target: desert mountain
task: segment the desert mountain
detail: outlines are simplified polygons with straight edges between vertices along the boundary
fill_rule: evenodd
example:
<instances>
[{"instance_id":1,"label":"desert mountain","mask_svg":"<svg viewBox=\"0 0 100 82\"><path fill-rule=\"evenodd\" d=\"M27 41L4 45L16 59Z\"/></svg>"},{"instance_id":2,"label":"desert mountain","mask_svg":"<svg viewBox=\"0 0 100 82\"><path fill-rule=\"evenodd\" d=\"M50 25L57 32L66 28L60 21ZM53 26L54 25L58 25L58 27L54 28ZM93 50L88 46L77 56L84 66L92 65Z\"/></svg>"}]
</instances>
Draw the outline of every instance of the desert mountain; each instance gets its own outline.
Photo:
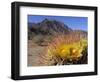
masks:
<instances>
[{"instance_id":1,"label":"desert mountain","mask_svg":"<svg viewBox=\"0 0 100 82\"><path fill-rule=\"evenodd\" d=\"M44 20L38 23L28 23L28 39L33 39L31 38L38 35L42 37L43 36L47 36L45 35L52 36L53 36L57 34L58 36L58 34L62 34L63 32L63 34L76 33L82 34L84 37L87 36L87 32L80 30L74 30L76 31L73 30L63 23L55 20L45 19Z\"/></svg>"}]
</instances>

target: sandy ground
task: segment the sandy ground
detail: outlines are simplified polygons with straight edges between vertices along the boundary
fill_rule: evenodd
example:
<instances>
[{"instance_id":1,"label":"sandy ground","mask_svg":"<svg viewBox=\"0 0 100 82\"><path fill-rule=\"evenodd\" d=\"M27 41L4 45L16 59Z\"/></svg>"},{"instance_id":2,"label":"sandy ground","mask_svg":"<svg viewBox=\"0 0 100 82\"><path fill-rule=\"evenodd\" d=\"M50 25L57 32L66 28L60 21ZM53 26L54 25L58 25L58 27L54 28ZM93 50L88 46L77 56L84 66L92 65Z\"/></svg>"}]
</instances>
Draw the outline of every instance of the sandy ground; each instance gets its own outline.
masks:
<instances>
[{"instance_id":1,"label":"sandy ground","mask_svg":"<svg viewBox=\"0 0 100 82\"><path fill-rule=\"evenodd\" d=\"M46 54L46 46L39 46L35 44L33 43L35 42L29 41L28 44L28 66L42 66L46 65L42 62L40 61L44 61L43 60L42 56Z\"/></svg>"}]
</instances>

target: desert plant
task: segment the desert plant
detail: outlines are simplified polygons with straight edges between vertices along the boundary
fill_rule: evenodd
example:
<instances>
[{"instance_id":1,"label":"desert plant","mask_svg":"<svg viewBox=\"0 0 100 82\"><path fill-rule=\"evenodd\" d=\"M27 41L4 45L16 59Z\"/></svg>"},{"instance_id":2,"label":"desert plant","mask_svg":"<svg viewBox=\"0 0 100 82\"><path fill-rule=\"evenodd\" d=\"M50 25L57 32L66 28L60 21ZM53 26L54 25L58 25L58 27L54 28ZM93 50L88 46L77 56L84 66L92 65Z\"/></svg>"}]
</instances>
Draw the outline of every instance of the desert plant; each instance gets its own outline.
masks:
<instances>
[{"instance_id":1,"label":"desert plant","mask_svg":"<svg viewBox=\"0 0 100 82\"><path fill-rule=\"evenodd\" d=\"M46 55L47 60L45 61L48 61L48 65L57 65L68 64L72 64L76 62L84 55L83 52L87 46L87 40L83 38L78 37L81 35L74 35L74 36L70 34L71 35L65 36L66 35L61 35L55 38L52 42L52 43L49 44L48 48L47 57Z\"/></svg>"}]
</instances>

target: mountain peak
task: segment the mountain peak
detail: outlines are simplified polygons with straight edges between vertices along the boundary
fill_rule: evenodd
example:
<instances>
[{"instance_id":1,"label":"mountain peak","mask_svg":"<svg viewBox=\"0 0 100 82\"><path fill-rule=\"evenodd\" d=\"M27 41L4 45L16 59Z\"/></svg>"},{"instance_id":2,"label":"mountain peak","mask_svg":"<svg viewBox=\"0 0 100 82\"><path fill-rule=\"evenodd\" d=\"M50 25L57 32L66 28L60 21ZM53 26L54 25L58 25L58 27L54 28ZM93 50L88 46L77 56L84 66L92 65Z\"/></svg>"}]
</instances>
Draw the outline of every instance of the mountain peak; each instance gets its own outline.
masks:
<instances>
[{"instance_id":1,"label":"mountain peak","mask_svg":"<svg viewBox=\"0 0 100 82\"><path fill-rule=\"evenodd\" d=\"M50 19L45 18L44 21L49 21Z\"/></svg>"},{"instance_id":2,"label":"mountain peak","mask_svg":"<svg viewBox=\"0 0 100 82\"><path fill-rule=\"evenodd\" d=\"M86 33L82 31L83 32L79 31L75 31L70 28L62 22L61 22L57 20L47 19L47 18L38 23L32 23L30 24L29 22L28 27L29 33L29 37L32 36L34 35L32 34L39 35L46 35L50 36L51 35L52 36L62 34L76 33L84 34L82 35L86 34Z\"/></svg>"},{"instance_id":3,"label":"mountain peak","mask_svg":"<svg viewBox=\"0 0 100 82\"><path fill-rule=\"evenodd\" d=\"M42 34L47 35L48 34L52 35L59 34L63 34L61 33L67 34L71 31L73 30L70 28L62 22L61 22L57 20L45 18L44 20L40 22L35 24L33 22L32 28L30 30L36 34ZM30 27L30 26L29 25L29 27Z\"/></svg>"},{"instance_id":4,"label":"mountain peak","mask_svg":"<svg viewBox=\"0 0 100 82\"><path fill-rule=\"evenodd\" d=\"M54 22L54 20L52 19L45 18L42 22L48 23L49 22Z\"/></svg>"}]
</instances>

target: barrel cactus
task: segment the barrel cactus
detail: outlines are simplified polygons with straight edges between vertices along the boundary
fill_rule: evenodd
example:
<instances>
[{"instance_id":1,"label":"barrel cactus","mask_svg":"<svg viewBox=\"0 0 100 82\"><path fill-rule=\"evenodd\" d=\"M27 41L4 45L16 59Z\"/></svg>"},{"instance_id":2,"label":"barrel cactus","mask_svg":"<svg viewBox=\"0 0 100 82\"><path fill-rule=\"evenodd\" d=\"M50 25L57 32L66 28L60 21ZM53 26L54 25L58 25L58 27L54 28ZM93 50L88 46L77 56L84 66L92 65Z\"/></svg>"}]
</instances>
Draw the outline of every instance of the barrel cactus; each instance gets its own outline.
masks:
<instances>
[{"instance_id":1,"label":"barrel cactus","mask_svg":"<svg viewBox=\"0 0 100 82\"><path fill-rule=\"evenodd\" d=\"M83 53L84 49L88 46L87 39L79 37L80 36L74 36L74 37L71 35L69 35L70 37L62 35L57 37L52 41L53 42L49 44L47 54L46 56L48 60L46 61L48 61L48 65L61 65L72 64L78 61L84 54Z\"/></svg>"}]
</instances>

